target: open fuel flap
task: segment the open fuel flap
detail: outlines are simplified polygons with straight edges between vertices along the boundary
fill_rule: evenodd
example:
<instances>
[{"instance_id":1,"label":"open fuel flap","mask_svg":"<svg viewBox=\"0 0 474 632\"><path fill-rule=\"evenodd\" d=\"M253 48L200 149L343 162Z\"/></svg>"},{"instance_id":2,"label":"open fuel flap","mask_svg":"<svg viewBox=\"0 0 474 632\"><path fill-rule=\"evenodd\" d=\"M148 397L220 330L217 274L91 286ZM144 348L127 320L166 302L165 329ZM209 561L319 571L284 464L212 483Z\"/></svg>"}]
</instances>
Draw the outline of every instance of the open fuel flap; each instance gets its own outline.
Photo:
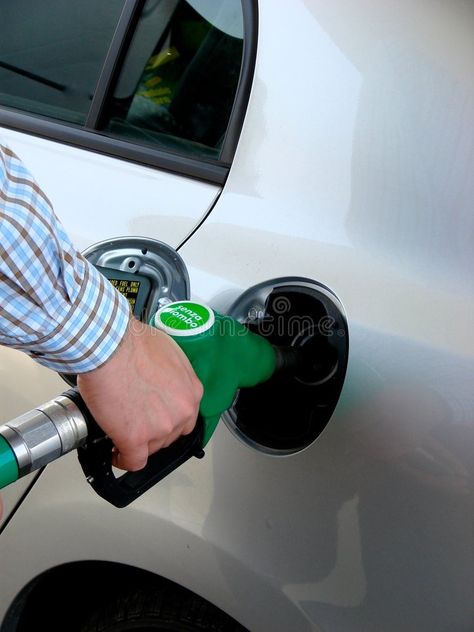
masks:
<instances>
[{"instance_id":1,"label":"open fuel flap","mask_svg":"<svg viewBox=\"0 0 474 632\"><path fill-rule=\"evenodd\" d=\"M188 299L190 295L190 284L187 269L182 259L174 249L165 243L153 239L141 237L120 237L94 244L84 252L84 256L106 276L129 300L134 314L139 319L147 322L152 313L166 303L180 299Z\"/></svg>"},{"instance_id":2,"label":"open fuel flap","mask_svg":"<svg viewBox=\"0 0 474 632\"><path fill-rule=\"evenodd\" d=\"M267 453L278 455L286 455L302 450L316 439L328 422L335 408L341 392L346 371L348 355L348 329L342 306L336 296L326 287L309 279L296 277L274 279L255 286L245 291L231 307L228 314L268 340L275 346L294 349L300 358L297 371L279 371L267 382L249 389L240 389L233 405L224 416L227 425L246 443Z\"/></svg>"}]
</instances>

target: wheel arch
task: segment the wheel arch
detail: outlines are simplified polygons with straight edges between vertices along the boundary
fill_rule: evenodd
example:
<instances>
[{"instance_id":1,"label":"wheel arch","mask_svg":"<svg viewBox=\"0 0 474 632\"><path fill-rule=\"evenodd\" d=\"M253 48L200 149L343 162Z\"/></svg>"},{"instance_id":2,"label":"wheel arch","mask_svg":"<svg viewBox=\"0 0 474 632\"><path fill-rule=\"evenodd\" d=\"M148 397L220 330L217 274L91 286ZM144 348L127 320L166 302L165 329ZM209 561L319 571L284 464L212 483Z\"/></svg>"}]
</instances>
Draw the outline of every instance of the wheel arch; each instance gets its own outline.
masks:
<instances>
[{"instance_id":1,"label":"wheel arch","mask_svg":"<svg viewBox=\"0 0 474 632\"><path fill-rule=\"evenodd\" d=\"M79 632L83 624L94 611L110 601L127 587L141 587L173 590L190 595L211 606L223 616L231 617L200 596L171 580L146 570L120 563L100 560L85 560L61 564L43 572L33 579L21 590L12 603L0 628L0 632L28 632L34 629L46 629L50 632L63 632L66 620L69 632Z\"/></svg>"}]
</instances>

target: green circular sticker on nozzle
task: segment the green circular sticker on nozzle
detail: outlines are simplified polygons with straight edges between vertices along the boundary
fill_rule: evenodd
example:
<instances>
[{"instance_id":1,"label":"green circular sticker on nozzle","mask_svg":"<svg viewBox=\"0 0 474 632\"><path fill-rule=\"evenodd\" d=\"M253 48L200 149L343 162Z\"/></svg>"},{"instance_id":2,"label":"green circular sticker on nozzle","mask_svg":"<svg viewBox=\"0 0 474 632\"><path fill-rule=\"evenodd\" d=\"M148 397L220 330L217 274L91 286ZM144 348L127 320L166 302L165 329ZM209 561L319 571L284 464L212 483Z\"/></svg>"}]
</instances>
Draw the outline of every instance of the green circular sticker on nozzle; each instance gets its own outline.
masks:
<instances>
[{"instance_id":1,"label":"green circular sticker on nozzle","mask_svg":"<svg viewBox=\"0 0 474 632\"><path fill-rule=\"evenodd\" d=\"M151 325L155 326L171 336L193 336L207 331L214 325L215 317L213 310L204 304L186 300L171 303L159 309L151 320Z\"/></svg>"}]
</instances>

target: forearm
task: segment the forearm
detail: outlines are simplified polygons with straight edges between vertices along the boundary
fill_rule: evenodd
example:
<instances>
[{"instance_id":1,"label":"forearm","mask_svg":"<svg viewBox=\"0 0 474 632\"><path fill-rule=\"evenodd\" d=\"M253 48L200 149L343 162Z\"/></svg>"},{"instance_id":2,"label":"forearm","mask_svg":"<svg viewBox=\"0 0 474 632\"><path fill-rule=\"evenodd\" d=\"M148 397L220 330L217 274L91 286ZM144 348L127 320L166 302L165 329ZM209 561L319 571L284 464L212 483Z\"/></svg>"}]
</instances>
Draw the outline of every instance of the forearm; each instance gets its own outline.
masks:
<instances>
[{"instance_id":1,"label":"forearm","mask_svg":"<svg viewBox=\"0 0 474 632\"><path fill-rule=\"evenodd\" d=\"M101 365L113 354L124 334L130 317L128 303L99 272L77 253L47 199L24 166L9 149L1 147L0 155L0 343L23 351L50 368L65 373L80 373L90 371Z\"/></svg>"}]
</instances>

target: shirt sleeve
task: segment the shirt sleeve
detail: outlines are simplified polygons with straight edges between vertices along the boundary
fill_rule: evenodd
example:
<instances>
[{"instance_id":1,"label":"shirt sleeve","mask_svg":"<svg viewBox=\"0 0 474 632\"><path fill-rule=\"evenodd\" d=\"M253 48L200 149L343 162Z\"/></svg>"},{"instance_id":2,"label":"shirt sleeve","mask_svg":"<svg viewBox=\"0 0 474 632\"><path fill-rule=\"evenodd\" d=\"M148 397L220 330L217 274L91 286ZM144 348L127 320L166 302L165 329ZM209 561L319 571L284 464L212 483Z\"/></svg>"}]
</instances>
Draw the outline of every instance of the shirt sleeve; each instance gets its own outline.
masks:
<instances>
[{"instance_id":1,"label":"shirt sleeve","mask_svg":"<svg viewBox=\"0 0 474 632\"><path fill-rule=\"evenodd\" d=\"M82 373L95 369L109 359L125 334L130 317L129 303L104 277L75 250L63 227L54 213L51 204L17 156L7 147L0 145L0 344L19 349L51 369L65 373Z\"/></svg>"}]
</instances>

